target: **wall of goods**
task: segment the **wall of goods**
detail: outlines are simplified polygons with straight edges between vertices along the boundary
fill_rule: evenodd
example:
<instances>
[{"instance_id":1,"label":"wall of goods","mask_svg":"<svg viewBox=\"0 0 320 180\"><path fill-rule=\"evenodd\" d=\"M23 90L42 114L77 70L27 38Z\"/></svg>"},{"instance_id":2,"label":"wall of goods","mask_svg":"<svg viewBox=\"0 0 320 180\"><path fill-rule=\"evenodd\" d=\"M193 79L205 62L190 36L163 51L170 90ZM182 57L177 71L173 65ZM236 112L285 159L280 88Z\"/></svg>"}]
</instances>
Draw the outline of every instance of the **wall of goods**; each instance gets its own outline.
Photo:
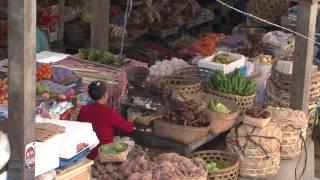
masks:
<instances>
[{"instance_id":1,"label":"wall of goods","mask_svg":"<svg viewBox=\"0 0 320 180\"><path fill-rule=\"evenodd\" d=\"M276 30L270 31L266 28L236 27L231 34L212 32L213 11L209 10L192 0L166 1L133 1L133 7L125 34L125 50L122 55L118 54L121 40L123 17L127 0L111 1L110 51L102 52L96 49L88 48L90 33L90 2L66 1L64 39L67 50L76 50L76 54L70 55L48 52L42 52L37 55L36 91L37 95L36 141L36 174L39 179L58 176L63 170L83 160L99 142L91 124L77 123L77 117L81 106L92 102L87 93L88 83L98 80L107 83L109 98L108 106L115 108L124 116L134 113L139 114L135 124L135 131L131 137L115 138L114 143L100 146L99 154L92 167L92 176L98 180L128 180L205 179L236 179L240 177L267 179L276 176L279 172L281 162L299 158L303 150L302 145L310 139L317 116L316 112L320 90L319 69L315 62L312 70L312 74L309 114L289 108L292 67L292 57L295 45L295 36ZM6 120L8 96L7 78L0 81L0 97L1 111L0 130ZM221 134L225 142L223 151L216 150L214 139ZM61 27L54 23L52 14L46 14L41 24L50 26ZM7 76L7 60L0 63L3 76ZM50 159L46 156L50 150Z\"/></svg>"}]
</instances>

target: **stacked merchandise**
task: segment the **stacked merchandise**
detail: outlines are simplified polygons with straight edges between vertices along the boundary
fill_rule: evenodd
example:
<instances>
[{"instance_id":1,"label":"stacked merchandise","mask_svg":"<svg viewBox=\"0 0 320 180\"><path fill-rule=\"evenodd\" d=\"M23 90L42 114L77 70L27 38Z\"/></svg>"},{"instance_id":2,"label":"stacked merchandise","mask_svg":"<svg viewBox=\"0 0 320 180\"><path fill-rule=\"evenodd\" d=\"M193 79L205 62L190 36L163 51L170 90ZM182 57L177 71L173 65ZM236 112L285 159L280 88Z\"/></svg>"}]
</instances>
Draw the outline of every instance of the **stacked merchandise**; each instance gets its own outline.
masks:
<instances>
[{"instance_id":1,"label":"stacked merchandise","mask_svg":"<svg viewBox=\"0 0 320 180\"><path fill-rule=\"evenodd\" d=\"M287 58L285 59L281 59L276 62L273 66L271 71L271 75L268 80L265 92L265 101L266 105L271 105L277 107L289 107L290 101L290 87L292 83L292 66L293 66L291 58ZM318 99L320 95L319 90L319 71L317 66L313 66L311 78L310 94L309 115L309 122L308 137L312 133L313 123L316 117L316 109L318 105Z\"/></svg>"}]
</instances>

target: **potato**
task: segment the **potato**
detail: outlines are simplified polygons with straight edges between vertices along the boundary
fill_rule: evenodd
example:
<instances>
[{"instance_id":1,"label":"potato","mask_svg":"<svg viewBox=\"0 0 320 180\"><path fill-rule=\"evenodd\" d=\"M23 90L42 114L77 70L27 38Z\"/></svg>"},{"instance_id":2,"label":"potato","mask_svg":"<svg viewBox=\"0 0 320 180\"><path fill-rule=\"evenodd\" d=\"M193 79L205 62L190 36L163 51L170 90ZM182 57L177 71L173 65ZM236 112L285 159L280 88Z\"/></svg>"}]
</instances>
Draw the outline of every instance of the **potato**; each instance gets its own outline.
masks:
<instances>
[{"instance_id":1,"label":"potato","mask_svg":"<svg viewBox=\"0 0 320 180\"><path fill-rule=\"evenodd\" d=\"M129 163L128 159L127 161L124 161L120 166L121 171L122 170L126 169Z\"/></svg>"},{"instance_id":2,"label":"potato","mask_svg":"<svg viewBox=\"0 0 320 180\"><path fill-rule=\"evenodd\" d=\"M159 170L157 171L153 174L153 176L154 180L160 180L161 176L161 174Z\"/></svg>"},{"instance_id":3,"label":"potato","mask_svg":"<svg viewBox=\"0 0 320 180\"><path fill-rule=\"evenodd\" d=\"M131 176L130 175L134 172L132 170L128 169L124 169L122 172L125 177Z\"/></svg>"},{"instance_id":4,"label":"potato","mask_svg":"<svg viewBox=\"0 0 320 180\"><path fill-rule=\"evenodd\" d=\"M109 175L108 174L104 174L103 177L103 179L108 179L109 177Z\"/></svg>"},{"instance_id":5,"label":"potato","mask_svg":"<svg viewBox=\"0 0 320 180\"><path fill-rule=\"evenodd\" d=\"M118 179L120 177L119 173L115 172L113 172L112 171L111 176L113 179Z\"/></svg>"},{"instance_id":6,"label":"potato","mask_svg":"<svg viewBox=\"0 0 320 180\"><path fill-rule=\"evenodd\" d=\"M133 167L133 172L138 172L142 169L141 168L139 164L135 164Z\"/></svg>"},{"instance_id":7,"label":"potato","mask_svg":"<svg viewBox=\"0 0 320 180\"><path fill-rule=\"evenodd\" d=\"M97 177L100 175L99 171L97 169L93 168L92 169L92 176L96 178Z\"/></svg>"},{"instance_id":8,"label":"potato","mask_svg":"<svg viewBox=\"0 0 320 180\"><path fill-rule=\"evenodd\" d=\"M128 180L141 180L142 178L142 174L140 173L133 173L133 174L129 176Z\"/></svg>"},{"instance_id":9,"label":"potato","mask_svg":"<svg viewBox=\"0 0 320 180\"><path fill-rule=\"evenodd\" d=\"M140 156L142 157L137 158L137 163L140 165L142 165L146 163L146 160L144 156Z\"/></svg>"},{"instance_id":10,"label":"potato","mask_svg":"<svg viewBox=\"0 0 320 180\"><path fill-rule=\"evenodd\" d=\"M143 163L145 164L141 164L143 165L141 166L143 171L147 171L149 169L149 165L147 163Z\"/></svg>"},{"instance_id":11,"label":"potato","mask_svg":"<svg viewBox=\"0 0 320 180\"><path fill-rule=\"evenodd\" d=\"M144 173L142 177L142 180L152 180L153 175L151 174L153 173Z\"/></svg>"}]
</instances>

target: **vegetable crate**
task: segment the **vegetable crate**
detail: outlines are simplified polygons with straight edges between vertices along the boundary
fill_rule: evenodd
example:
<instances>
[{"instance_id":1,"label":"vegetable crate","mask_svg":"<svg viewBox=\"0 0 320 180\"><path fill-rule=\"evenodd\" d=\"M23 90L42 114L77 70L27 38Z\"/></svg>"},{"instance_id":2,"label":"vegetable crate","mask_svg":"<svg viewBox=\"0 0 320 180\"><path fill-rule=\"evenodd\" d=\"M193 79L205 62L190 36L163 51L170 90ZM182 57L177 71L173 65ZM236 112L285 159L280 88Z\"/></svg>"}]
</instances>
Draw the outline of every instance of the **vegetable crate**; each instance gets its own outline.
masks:
<instances>
[{"instance_id":1,"label":"vegetable crate","mask_svg":"<svg viewBox=\"0 0 320 180\"><path fill-rule=\"evenodd\" d=\"M226 74L233 72L236 69L245 66L245 57L242 55L237 54L233 53L221 52L221 51L212 56L210 56L200 60L198 63L198 66L204 68L208 68L214 70L221 70ZM224 54L228 55L232 62L228 64L223 64L214 62L215 57L222 54Z\"/></svg>"}]
</instances>

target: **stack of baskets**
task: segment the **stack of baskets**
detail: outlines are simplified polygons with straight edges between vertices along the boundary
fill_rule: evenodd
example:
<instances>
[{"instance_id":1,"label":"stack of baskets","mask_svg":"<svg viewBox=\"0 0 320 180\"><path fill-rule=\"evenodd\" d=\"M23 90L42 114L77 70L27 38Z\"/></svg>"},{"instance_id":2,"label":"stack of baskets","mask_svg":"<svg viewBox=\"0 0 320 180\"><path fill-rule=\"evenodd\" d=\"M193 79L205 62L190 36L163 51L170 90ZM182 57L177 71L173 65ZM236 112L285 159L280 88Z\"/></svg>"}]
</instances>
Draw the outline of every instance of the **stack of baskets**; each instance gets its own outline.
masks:
<instances>
[{"instance_id":1,"label":"stack of baskets","mask_svg":"<svg viewBox=\"0 0 320 180\"><path fill-rule=\"evenodd\" d=\"M227 136L227 146L229 151L238 154L240 158L240 175L244 177L253 178L264 179L269 178L277 174L280 167L280 139L282 135L281 129L274 123L270 123L263 128L261 128L249 125L243 124L233 128Z\"/></svg>"},{"instance_id":2,"label":"stack of baskets","mask_svg":"<svg viewBox=\"0 0 320 180\"><path fill-rule=\"evenodd\" d=\"M181 93L185 95L196 95L201 93L202 89L201 82L199 79L190 77L181 76L173 75L174 76L170 76L153 79L151 83L150 83L148 87L151 94L156 95L169 95L174 91Z\"/></svg>"},{"instance_id":3,"label":"stack of baskets","mask_svg":"<svg viewBox=\"0 0 320 180\"><path fill-rule=\"evenodd\" d=\"M271 112L272 116L272 121L276 123L281 129L283 133L282 137L281 138L281 158L284 159L292 159L300 156L302 150L301 146L302 148L303 139L305 138L308 125L308 120L306 117L305 113L301 111L295 111L291 109L285 108L280 108L268 107L268 110Z\"/></svg>"},{"instance_id":4,"label":"stack of baskets","mask_svg":"<svg viewBox=\"0 0 320 180\"><path fill-rule=\"evenodd\" d=\"M269 77L268 82L265 89L265 101L266 105L270 105L276 107L284 107L286 108L290 106L290 91L292 80L292 75L283 73L277 70L276 66L277 62L273 65L271 72L271 76ZM316 70L312 73L311 78L310 94L309 115L309 128L307 132L307 137L311 138L311 135L313 127L313 123L315 119L316 115L316 111L318 100L320 96L320 70ZM288 58L290 59L284 59L282 58L278 60L284 60L286 61L291 59L291 57Z\"/></svg>"}]
</instances>

